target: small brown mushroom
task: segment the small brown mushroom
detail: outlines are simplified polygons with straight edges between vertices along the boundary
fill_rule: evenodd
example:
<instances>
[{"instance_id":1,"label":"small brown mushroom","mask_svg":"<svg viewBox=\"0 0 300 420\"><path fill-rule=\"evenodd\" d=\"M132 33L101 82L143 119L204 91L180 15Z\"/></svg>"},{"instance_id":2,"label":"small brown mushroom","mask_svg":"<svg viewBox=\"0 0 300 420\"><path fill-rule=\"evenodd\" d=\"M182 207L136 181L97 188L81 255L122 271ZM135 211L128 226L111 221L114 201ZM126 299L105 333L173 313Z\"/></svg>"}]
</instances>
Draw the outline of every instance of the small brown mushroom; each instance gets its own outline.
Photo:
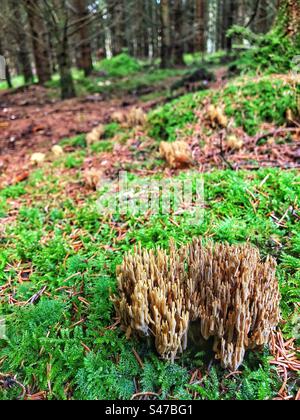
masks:
<instances>
[{"instance_id":1,"label":"small brown mushroom","mask_svg":"<svg viewBox=\"0 0 300 420\"><path fill-rule=\"evenodd\" d=\"M94 144L100 141L103 136L105 132L105 128L103 124L100 124L100 125L94 128L91 132L87 134L86 139L87 146L90 147Z\"/></svg>"},{"instance_id":2,"label":"small brown mushroom","mask_svg":"<svg viewBox=\"0 0 300 420\"><path fill-rule=\"evenodd\" d=\"M182 141L178 141L174 142L160 142L160 154L162 158L166 160L169 166L174 169L186 166L189 166L192 162L192 155L189 146L186 142Z\"/></svg>"}]
</instances>

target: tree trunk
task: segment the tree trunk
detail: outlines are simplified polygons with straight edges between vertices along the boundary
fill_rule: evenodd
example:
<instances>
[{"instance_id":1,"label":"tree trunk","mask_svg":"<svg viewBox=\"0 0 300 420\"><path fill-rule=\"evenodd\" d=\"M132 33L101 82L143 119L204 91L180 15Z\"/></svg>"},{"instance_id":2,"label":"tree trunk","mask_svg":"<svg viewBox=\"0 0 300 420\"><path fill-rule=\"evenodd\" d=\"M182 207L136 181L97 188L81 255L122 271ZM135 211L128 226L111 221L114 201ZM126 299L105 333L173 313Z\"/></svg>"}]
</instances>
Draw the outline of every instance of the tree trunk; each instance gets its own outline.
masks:
<instances>
[{"instance_id":1,"label":"tree trunk","mask_svg":"<svg viewBox=\"0 0 300 420\"><path fill-rule=\"evenodd\" d=\"M184 31L186 40L185 44L185 48L186 52L193 54L195 52L196 38L196 34L197 28L195 24L195 1L193 0L188 0L186 1L186 5L184 8L185 16L184 23L185 27Z\"/></svg>"},{"instance_id":2,"label":"tree trunk","mask_svg":"<svg viewBox=\"0 0 300 420\"><path fill-rule=\"evenodd\" d=\"M174 64L179 66L184 65L184 52L183 29L184 24L183 19L183 7L182 0L174 0L174 6L173 4L174 14L174 29L175 33L174 39L175 37L174 52Z\"/></svg>"},{"instance_id":3,"label":"tree trunk","mask_svg":"<svg viewBox=\"0 0 300 420\"><path fill-rule=\"evenodd\" d=\"M144 0L146 1L142 2L143 6L144 6L142 10L143 12L143 30L144 50L144 58L147 59L150 57L150 49L151 37L150 28L149 24L148 19L150 19L151 13L150 5L148 0Z\"/></svg>"},{"instance_id":4,"label":"tree trunk","mask_svg":"<svg viewBox=\"0 0 300 420\"><path fill-rule=\"evenodd\" d=\"M216 37L215 35L216 47L215 45L216 51L217 51L224 48L223 41L224 43L223 34L225 29L224 28L223 9L223 2L226 0L221 0L216 2L216 8L215 12L216 16L216 31L215 29Z\"/></svg>"},{"instance_id":5,"label":"tree trunk","mask_svg":"<svg viewBox=\"0 0 300 420\"><path fill-rule=\"evenodd\" d=\"M226 30L226 48L229 53L232 49L233 43L232 37L227 37L227 31L234 25L236 17L237 9L237 0L228 0L228 7L227 11L228 15L228 22L227 20L228 26Z\"/></svg>"},{"instance_id":6,"label":"tree trunk","mask_svg":"<svg viewBox=\"0 0 300 420\"><path fill-rule=\"evenodd\" d=\"M145 40L144 13L144 1L142 0L135 0L134 4L135 10L134 16L134 20L133 25L134 23L135 32L134 34L136 47L135 56L139 57L140 58L145 58Z\"/></svg>"},{"instance_id":7,"label":"tree trunk","mask_svg":"<svg viewBox=\"0 0 300 420\"><path fill-rule=\"evenodd\" d=\"M151 34L152 54L152 58L158 58L159 56L159 37L158 30L160 26L159 9L159 8L156 2L152 2L150 3L151 9Z\"/></svg>"},{"instance_id":8,"label":"tree trunk","mask_svg":"<svg viewBox=\"0 0 300 420\"><path fill-rule=\"evenodd\" d=\"M57 58L59 69L60 79L61 93L61 97L63 100L72 98L76 96L75 88L71 70L71 65L70 61L68 40L67 25L64 29L63 38L61 44L57 46Z\"/></svg>"},{"instance_id":9,"label":"tree trunk","mask_svg":"<svg viewBox=\"0 0 300 420\"><path fill-rule=\"evenodd\" d=\"M266 0L260 0L258 11L256 27L257 32L260 33L267 33L269 28L268 25L268 1Z\"/></svg>"},{"instance_id":10,"label":"tree trunk","mask_svg":"<svg viewBox=\"0 0 300 420\"><path fill-rule=\"evenodd\" d=\"M87 8L87 0L74 0L74 4L76 11L76 17L78 30L79 50L79 54L78 65L79 69L83 70L86 77L87 77L91 74L93 70L93 66L91 44L89 38L89 27L88 20L89 14Z\"/></svg>"},{"instance_id":11,"label":"tree trunk","mask_svg":"<svg viewBox=\"0 0 300 420\"><path fill-rule=\"evenodd\" d=\"M284 34L289 36L292 39L298 43L300 43L300 0L280 0L279 5L279 13L277 23L277 27L283 30Z\"/></svg>"},{"instance_id":12,"label":"tree trunk","mask_svg":"<svg viewBox=\"0 0 300 420\"><path fill-rule=\"evenodd\" d=\"M246 22L247 13L246 0L240 0L239 2L238 0L237 11L237 24L240 26L244 26Z\"/></svg>"},{"instance_id":13,"label":"tree trunk","mask_svg":"<svg viewBox=\"0 0 300 420\"><path fill-rule=\"evenodd\" d=\"M171 38L170 32L171 28L170 13L170 0L161 0L160 6L161 10L161 68L167 68L171 66L172 62L171 57L172 57Z\"/></svg>"},{"instance_id":14,"label":"tree trunk","mask_svg":"<svg viewBox=\"0 0 300 420\"><path fill-rule=\"evenodd\" d=\"M109 15L110 24L111 42L111 49L113 55L117 55L121 53L126 47L126 39L125 32L126 34L125 21L125 14L124 9L125 5L123 0L108 0L107 4Z\"/></svg>"},{"instance_id":15,"label":"tree trunk","mask_svg":"<svg viewBox=\"0 0 300 420\"><path fill-rule=\"evenodd\" d=\"M6 70L6 78L7 84L10 89L13 88L13 85L11 77L10 69L8 63L6 63L5 72Z\"/></svg>"},{"instance_id":16,"label":"tree trunk","mask_svg":"<svg viewBox=\"0 0 300 420\"><path fill-rule=\"evenodd\" d=\"M71 16L70 8L67 7L68 3L68 0L52 0L51 4L46 2L45 16L47 20L49 27L51 27L51 33L53 38L60 79L61 97L63 100L72 98L76 96L76 92L72 75L72 71L69 47L70 26L70 14Z\"/></svg>"},{"instance_id":17,"label":"tree trunk","mask_svg":"<svg viewBox=\"0 0 300 420\"><path fill-rule=\"evenodd\" d=\"M21 66L21 70L24 78L25 83L32 83L34 79L33 73L31 65L30 56L28 49L27 40L27 35L24 29L20 8L21 4L18 0L11 0L11 7L15 22L18 26L14 32L14 36L16 40L17 46L17 55Z\"/></svg>"},{"instance_id":18,"label":"tree trunk","mask_svg":"<svg viewBox=\"0 0 300 420\"><path fill-rule=\"evenodd\" d=\"M5 69L5 74L6 80L8 87L9 88L13 88L13 86L10 73L9 67L7 62L6 60ZM4 57L5 57L3 47L1 41L1 37L0 40L0 55Z\"/></svg>"},{"instance_id":19,"label":"tree trunk","mask_svg":"<svg viewBox=\"0 0 300 420\"><path fill-rule=\"evenodd\" d=\"M101 29L98 34L96 40L96 47L97 51L96 52L96 56L97 60L101 61L107 57L106 42L106 21L104 18L105 9L104 11L100 12L96 23L95 24Z\"/></svg>"},{"instance_id":20,"label":"tree trunk","mask_svg":"<svg viewBox=\"0 0 300 420\"><path fill-rule=\"evenodd\" d=\"M40 15L40 10L36 6L35 1L31 0L25 0L25 4L29 22L31 33L36 69L38 80L40 84L44 84L51 79L51 64L49 56L49 48L46 31L43 19Z\"/></svg>"},{"instance_id":21,"label":"tree trunk","mask_svg":"<svg viewBox=\"0 0 300 420\"><path fill-rule=\"evenodd\" d=\"M206 0L196 0L196 8L195 12L196 22L196 30L195 43L196 51L203 53L206 51L205 29L206 4Z\"/></svg>"},{"instance_id":22,"label":"tree trunk","mask_svg":"<svg viewBox=\"0 0 300 420\"><path fill-rule=\"evenodd\" d=\"M222 23L222 31L221 48L226 50L230 52L232 49L232 39L231 37L227 37L227 32L233 25L235 21L236 11L237 13L237 7L236 0L223 0L223 8L222 12L223 16Z\"/></svg>"}]
</instances>

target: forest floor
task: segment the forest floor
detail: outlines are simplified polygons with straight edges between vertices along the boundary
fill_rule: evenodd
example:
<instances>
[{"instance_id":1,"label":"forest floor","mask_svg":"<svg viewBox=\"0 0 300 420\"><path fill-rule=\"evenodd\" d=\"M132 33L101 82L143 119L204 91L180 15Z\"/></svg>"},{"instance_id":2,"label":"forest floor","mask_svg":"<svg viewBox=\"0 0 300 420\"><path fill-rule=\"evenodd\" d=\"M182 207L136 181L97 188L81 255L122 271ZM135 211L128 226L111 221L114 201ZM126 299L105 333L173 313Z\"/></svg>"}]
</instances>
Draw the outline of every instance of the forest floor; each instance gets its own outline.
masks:
<instances>
[{"instance_id":1,"label":"forest floor","mask_svg":"<svg viewBox=\"0 0 300 420\"><path fill-rule=\"evenodd\" d=\"M27 173L30 155L35 152L48 153L52 146L60 141L83 133L87 133L100 124L109 124L112 120L111 116L115 113L120 112L125 114L138 107L147 113L153 108L166 101L166 93L175 82L181 79L182 73L180 75L168 77L164 80L163 89L160 81L151 87L151 92L157 92L155 99L149 100L136 92L132 93L117 90L112 90L109 95L91 94L65 101L52 98L56 96L55 91L36 85L25 88L19 88L13 91L0 91L0 127L1 131L0 148L0 186L5 176L5 182L10 183ZM212 89L218 89L226 83L224 79L227 70L226 66L216 70L216 80L207 86Z\"/></svg>"},{"instance_id":2,"label":"forest floor","mask_svg":"<svg viewBox=\"0 0 300 420\"><path fill-rule=\"evenodd\" d=\"M29 153L40 152L47 152L62 139L71 137L88 132L101 123L106 124L111 120L110 115L117 111L125 111L141 102L135 97L131 97L106 101L95 96L95 100L90 97L77 98L67 101L47 100L48 89L38 86L32 86L22 92L10 94L0 94L1 108L0 114L1 144L0 165L6 169L6 174L10 174L18 169L27 168ZM142 103L143 109L148 110L153 103Z\"/></svg>"},{"instance_id":3,"label":"forest floor","mask_svg":"<svg viewBox=\"0 0 300 420\"><path fill-rule=\"evenodd\" d=\"M300 164L300 129L296 114L297 89L285 75L238 79L227 82L223 67L208 90L186 95L169 102L159 83L158 96L142 98L135 94L102 96L94 94L63 102L54 99L51 90L35 86L22 91L0 93L0 122L1 138L0 167L0 246L0 297L2 316L6 319L8 341L0 339L0 399L16 397L28 399L196 398L209 399L300 399L299 387L300 243L300 180L298 168ZM248 241L259 247L263 256L270 254L277 259L282 301L282 320L279 331L273 336L271 349L249 353L240 371L232 373L222 370L208 347L191 349L173 365L161 361L153 350L144 343L126 339L120 329L109 297L116 287L115 270L126 252L140 242L144 247L167 246L171 237L183 244L194 235L232 243ZM132 189L139 178L150 184L158 177L186 180L191 176L189 170L169 167L159 153L160 141L185 140L192 153L191 169L205 182L205 214L201 224L191 224L189 218L190 208L186 208L177 215L133 214L115 215L110 207L100 213L96 204L108 188L112 196L117 196L116 179L121 169L129 172ZM105 127L105 136L89 148L84 135L100 124ZM227 120L223 127L215 123L210 111L212 106L221 106ZM128 116L138 107L148 114L146 122L128 122ZM29 160L34 152L46 153L45 161L35 165ZM51 153L52 145L62 146L64 153L58 157ZM183 75L164 80L164 87L173 83ZM121 122L115 122L116 112Z\"/></svg>"}]
</instances>

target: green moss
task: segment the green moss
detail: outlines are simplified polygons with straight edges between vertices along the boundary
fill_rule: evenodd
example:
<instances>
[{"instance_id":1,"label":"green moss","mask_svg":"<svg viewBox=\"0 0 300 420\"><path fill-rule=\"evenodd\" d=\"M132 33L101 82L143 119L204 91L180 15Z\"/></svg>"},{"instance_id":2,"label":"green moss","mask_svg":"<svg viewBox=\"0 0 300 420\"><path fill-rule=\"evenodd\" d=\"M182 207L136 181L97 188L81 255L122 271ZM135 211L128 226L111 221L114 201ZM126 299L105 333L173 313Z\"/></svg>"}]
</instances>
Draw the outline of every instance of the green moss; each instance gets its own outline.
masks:
<instances>
[{"instance_id":1,"label":"green moss","mask_svg":"<svg viewBox=\"0 0 300 420\"><path fill-rule=\"evenodd\" d=\"M24 184L22 181L21 183L7 187L1 190L0 193L0 197L4 199L13 198L17 198L25 194Z\"/></svg>"},{"instance_id":2,"label":"green moss","mask_svg":"<svg viewBox=\"0 0 300 420\"><path fill-rule=\"evenodd\" d=\"M67 154L64 158L64 164L67 169L78 168L79 168L83 165L85 154L85 152L84 151L79 153L77 152Z\"/></svg>"},{"instance_id":3,"label":"green moss","mask_svg":"<svg viewBox=\"0 0 300 420\"><path fill-rule=\"evenodd\" d=\"M300 93L300 85L297 91L291 86L279 80L270 80L266 78L256 82L249 82L241 86L233 85L226 87L222 93L214 95L213 100L216 104L223 102L225 105L225 111L228 116L234 118L236 126L241 127L250 135L255 135L258 131L263 122L274 123L279 126L285 123L287 110L290 110L296 113L298 108L297 101L297 92Z\"/></svg>"},{"instance_id":4,"label":"green moss","mask_svg":"<svg viewBox=\"0 0 300 420\"><path fill-rule=\"evenodd\" d=\"M149 135L158 140L176 140L178 129L183 128L186 124L196 122L195 109L200 106L207 93L205 92L200 92L200 93L185 96L151 112L148 119L149 123Z\"/></svg>"},{"instance_id":5,"label":"green moss","mask_svg":"<svg viewBox=\"0 0 300 420\"><path fill-rule=\"evenodd\" d=\"M149 116L149 135L158 140L167 140L172 141L176 140L181 129L197 120L195 111L201 112L203 107L204 99L210 100L217 105L225 105L225 111L228 116L234 120L235 126L243 128L248 135L255 135L260 129L262 123L273 123L279 126L285 123L287 110L293 111L296 115L298 112L298 100L300 92L300 86L294 87L279 79L265 77L257 81L252 81L247 79L234 82L226 86L223 90L215 91L202 92L185 96L153 111Z\"/></svg>"},{"instance_id":6,"label":"green moss","mask_svg":"<svg viewBox=\"0 0 300 420\"><path fill-rule=\"evenodd\" d=\"M286 30L282 29L288 23L283 19L279 18L277 26L270 32L268 34L258 35L243 27L235 26L229 31L229 35L245 39L250 42L251 46L248 51L244 52L241 56L235 63L235 65L241 72L246 73L252 72L253 73L266 73L270 74L275 73L286 73L293 69L293 58L299 54L299 43L296 43L286 35ZM281 16L287 17L287 13Z\"/></svg>"},{"instance_id":7,"label":"green moss","mask_svg":"<svg viewBox=\"0 0 300 420\"><path fill-rule=\"evenodd\" d=\"M134 58L125 53L122 53L110 59L103 60L100 64L100 68L108 73L109 77L123 77L137 72L141 70L141 66L138 61Z\"/></svg>"},{"instance_id":8,"label":"green moss","mask_svg":"<svg viewBox=\"0 0 300 420\"><path fill-rule=\"evenodd\" d=\"M110 139L112 138L119 133L120 129L121 128L119 124L115 122L111 122L113 123L108 124L105 126L105 130L103 138L106 139Z\"/></svg>"},{"instance_id":9,"label":"green moss","mask_svg":"<svg viewBox=\"0 0 300 420\"><path fill-rule=\"evenodd\" d=\"M101 141L96 143L91 146L91 151L94 153L111 152L113 151L114 146L112 142L108 141Z\"/></svg>"},{"instance_id":10,"label":"green moss","mask_svg":"<svg viewBox=\"0 0 300 420\"><path fill-rule=\"evenodd\" d=\"M70 138L68 138L61 140L60 145L63 147L67 146L68 147L81 148L85 148L86 146L86 136L85 134L81 134Z\"/></svg>"}]
</instances>

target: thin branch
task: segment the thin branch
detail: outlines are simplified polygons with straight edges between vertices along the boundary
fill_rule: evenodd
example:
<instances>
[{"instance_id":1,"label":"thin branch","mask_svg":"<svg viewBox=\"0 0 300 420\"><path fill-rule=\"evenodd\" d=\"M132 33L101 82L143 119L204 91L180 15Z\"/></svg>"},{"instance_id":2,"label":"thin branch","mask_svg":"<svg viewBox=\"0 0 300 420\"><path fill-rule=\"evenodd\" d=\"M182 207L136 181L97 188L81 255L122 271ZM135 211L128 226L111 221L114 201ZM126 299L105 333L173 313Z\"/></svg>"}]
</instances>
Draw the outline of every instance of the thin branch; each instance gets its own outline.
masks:
<instances>
[{"instance_id":1,"label":"thin branch","mask_svg":"<svg viewBox=\"0 0 300 420\"><path fill-rule=\"evenodd\" d=\"M260 1L261 0L256 0L256 1L253 13L249 21L246 25L245 28L251 27L249 26L252 24L256 17L259 9Z\"/></svg>"},{"instance_id":2,"label":"thin branch","mask_svg":"<svg viewBox=\"0 0 300 420\"><path fill-rule=\"evenodd\" d=\"M256 136L254 138L250 138L253 143L257 144L259 141L265 138L273 136L277 136L280 134L288 133L292 133L299 132L300 130L300 128L299 127L295 127L293 128L281 128L275 129L265 133L260 133Z\"/></svg>"}]
</instances>

